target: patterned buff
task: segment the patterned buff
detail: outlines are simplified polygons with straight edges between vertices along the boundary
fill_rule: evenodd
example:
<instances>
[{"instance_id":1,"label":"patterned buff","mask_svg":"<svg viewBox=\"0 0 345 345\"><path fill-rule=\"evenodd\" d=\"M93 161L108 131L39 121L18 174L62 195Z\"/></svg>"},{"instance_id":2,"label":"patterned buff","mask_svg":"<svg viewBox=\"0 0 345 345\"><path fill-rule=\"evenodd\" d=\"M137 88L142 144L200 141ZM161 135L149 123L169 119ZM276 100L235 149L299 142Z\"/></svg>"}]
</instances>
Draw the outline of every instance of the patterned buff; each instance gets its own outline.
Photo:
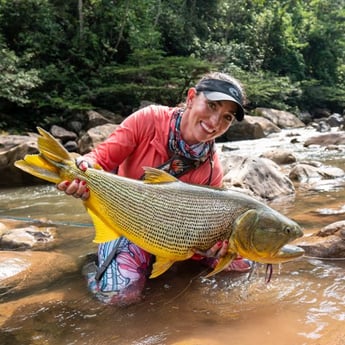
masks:
<instances>
[{"instance_id":1,"label":"patterned buff","mask_svg":"<svg viewBox=\"0 0 345 345\"><path fill-rule=\"evenodd\" d=\"M168 146L172 155L170 159L158 167L157 168L165 171L176 177L181 176L191 169L197 168L208 159L212 160L212 158L214 147L214 141L204 142L206 143L200 143L193 145L188 145L182 138L180 130L181 121L184 109L179 109L173 113L170 125L169 138Z\"/></svg>"}]
</instances>

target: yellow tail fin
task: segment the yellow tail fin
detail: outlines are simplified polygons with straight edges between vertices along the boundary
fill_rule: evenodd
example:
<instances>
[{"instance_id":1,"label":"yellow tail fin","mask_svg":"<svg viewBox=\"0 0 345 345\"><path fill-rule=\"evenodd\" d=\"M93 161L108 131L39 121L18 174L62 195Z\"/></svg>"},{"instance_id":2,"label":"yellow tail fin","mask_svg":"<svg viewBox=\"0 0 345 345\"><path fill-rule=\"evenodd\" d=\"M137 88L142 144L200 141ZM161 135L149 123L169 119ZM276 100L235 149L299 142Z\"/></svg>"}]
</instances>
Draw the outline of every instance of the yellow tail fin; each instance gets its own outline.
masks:
<instances>
[{"instance_id":1,"label":"yellow tail fin","mask_svg":"<svg viewBox=\"0 0 345 345\"><path fill-rule=\"evenodd\" d=\"M57 163L65 161L71 160L71 155L50 133L39 127L37 129L41 135L38 139L38 148L42 156Z\"/></svg>"},{"instance_id":2,"label":"yellow tail fin","mask_svg":"<svg viewBox=\"0 0 345 345\"><path fill-rule=\"evenodd\" d=\"M15 166L24 171L39 178L56 184L62 180L59 173L59 164L63 164L74 160L72 156L50 133L39 127L37 129L41 136L38 137L38 148L41 153L34 155L26 155L23 160L19 160L14 163Z\"/></svg>"}]
</instances>

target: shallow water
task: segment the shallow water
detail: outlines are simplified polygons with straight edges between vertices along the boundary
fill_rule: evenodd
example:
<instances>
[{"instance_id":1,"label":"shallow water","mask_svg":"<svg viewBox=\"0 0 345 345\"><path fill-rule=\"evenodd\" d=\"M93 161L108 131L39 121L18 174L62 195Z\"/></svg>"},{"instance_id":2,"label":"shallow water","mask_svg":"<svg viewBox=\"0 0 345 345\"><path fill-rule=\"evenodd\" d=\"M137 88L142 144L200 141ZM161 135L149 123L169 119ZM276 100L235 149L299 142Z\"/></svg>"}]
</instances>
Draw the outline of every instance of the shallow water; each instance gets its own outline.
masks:
<instances>
[{"instance_id":1,"label":"shallow water","mask_svg":"<svg viewBox=\"0 0 345 345\"><path fill-rule=\"evenodd\" d=\"M145 292L146 299L139 304L125 308L118 308L101 305L89 295L83 278L79 270L54 283L17 296L2 296L0 300L0 315L11 315L0 329L0 344L50 344L116 344L147 345L164 344L215 345L222 344L245 345L260 344L297 345L345 345L344 321L345 317L345 260L322 260L304 257L304 258L275 267L271 283L266 284L264 267L259 267L248 281L248 274L221 273L210 279L203 279L204 272L197 263L176 263L167 273L149 282ZM82 262L87 254L96 251L96 246L92 243L93 233L89 218L79 201L57 192L54 186L45 185L18 189L0 190L0 217L7 217L31 219L48 219L57 226L58 245L51 250L70 255L76 262ZM336 186L321 182L311 190L298 185L294 200L275 202L271 206L300 223L307 235L333 222L344 219L345 207L345 192L344 183L341 179ZM294 151L304 159L318 159L345 168L342 156L337 152L327 154L322 150L306 149L294 146ZM257 147L264 152L267 148L262 140ZM241 142L241 149L249 148L249 143Z\"/></svg>"}]
</instances>

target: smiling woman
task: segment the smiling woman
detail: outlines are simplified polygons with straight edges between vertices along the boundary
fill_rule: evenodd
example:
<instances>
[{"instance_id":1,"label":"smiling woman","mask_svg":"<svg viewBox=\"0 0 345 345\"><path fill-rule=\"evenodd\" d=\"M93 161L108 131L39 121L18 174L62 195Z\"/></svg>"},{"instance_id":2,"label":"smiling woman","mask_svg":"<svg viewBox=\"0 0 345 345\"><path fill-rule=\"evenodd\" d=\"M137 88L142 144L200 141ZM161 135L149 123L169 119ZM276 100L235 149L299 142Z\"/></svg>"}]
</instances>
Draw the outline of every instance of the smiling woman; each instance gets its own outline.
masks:
<instances>
[{"instance_id":1,"label":"smiling woman","mask_svg":"<svg viewBox=\"0 0 345 345\"><path fill-rule=\"evenodd\" d=\"M226 132L236 117L239 122L244 118L244 111L243 107L245 97L243 89L239 81L227 74L215 72L205 76L199 81L195 87L189 89L187 97L187 108L184 113L181 126L184 139L190 145L213 140Z\"/></svg>"},{"instance_id":2,"label":"smiling woman","mask_svg":"<svg viewBox=\"0 0 345 345\"><path fill-rule=\"evenodd\" d=\"M235 118L240 122L244 117L244 92L239 82L227 74L219 73L212 73L204 76L196 85L188 90L185 107L170 107L153 105L139 110L130 116L102 143L91 152L78 160L78 167L82 170L99 164L104 170L135 179L141 179L144 172L142 167L153 167L163 170L185 182L202 185L221 186L223 177L222 167L215 149L215 138L222 135L230 126ZM154 257L126 239L122 239L99 244L98 260L100 266L97 273L93 272L88 275L89 287L101 301L112 304L131 303L139 300L147 277L150 273ZM57 187L69 195L87 200L90 194L86 181L74 180L60 182ZM215 244L203 254L214 259L206 261L213 265L216 259L225 255L228 248L228 242L217 239ZM240 271L245 271L251 267L247 261L236 260Z\"/></svg>"}]
</instances>

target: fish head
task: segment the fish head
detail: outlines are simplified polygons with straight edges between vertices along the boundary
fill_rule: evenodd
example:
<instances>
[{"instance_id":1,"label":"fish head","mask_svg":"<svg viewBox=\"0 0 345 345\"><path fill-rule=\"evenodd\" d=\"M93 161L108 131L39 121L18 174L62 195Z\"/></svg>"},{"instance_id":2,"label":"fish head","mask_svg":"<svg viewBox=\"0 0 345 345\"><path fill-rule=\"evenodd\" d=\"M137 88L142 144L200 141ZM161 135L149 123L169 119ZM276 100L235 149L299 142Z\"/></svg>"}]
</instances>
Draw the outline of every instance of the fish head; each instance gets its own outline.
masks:
<instances>
[{"instance_id":1,"label":"fish head","mask_svg":"<svg viewBox=\"0 0 345 345\"><path fill-rule=\"evenodd\" d=\"M291 245L287 246L288 243L302 236L303 232L300 226L295 222L287 217L272 209L268 208L263 209L250 209L237 218L234 224L231 238L229 243L234 245L235 249L239 255L254 261L267 264L277 263L289 261L299 257L304 254L303 248Z\"/></svg>"}]
</instances>

